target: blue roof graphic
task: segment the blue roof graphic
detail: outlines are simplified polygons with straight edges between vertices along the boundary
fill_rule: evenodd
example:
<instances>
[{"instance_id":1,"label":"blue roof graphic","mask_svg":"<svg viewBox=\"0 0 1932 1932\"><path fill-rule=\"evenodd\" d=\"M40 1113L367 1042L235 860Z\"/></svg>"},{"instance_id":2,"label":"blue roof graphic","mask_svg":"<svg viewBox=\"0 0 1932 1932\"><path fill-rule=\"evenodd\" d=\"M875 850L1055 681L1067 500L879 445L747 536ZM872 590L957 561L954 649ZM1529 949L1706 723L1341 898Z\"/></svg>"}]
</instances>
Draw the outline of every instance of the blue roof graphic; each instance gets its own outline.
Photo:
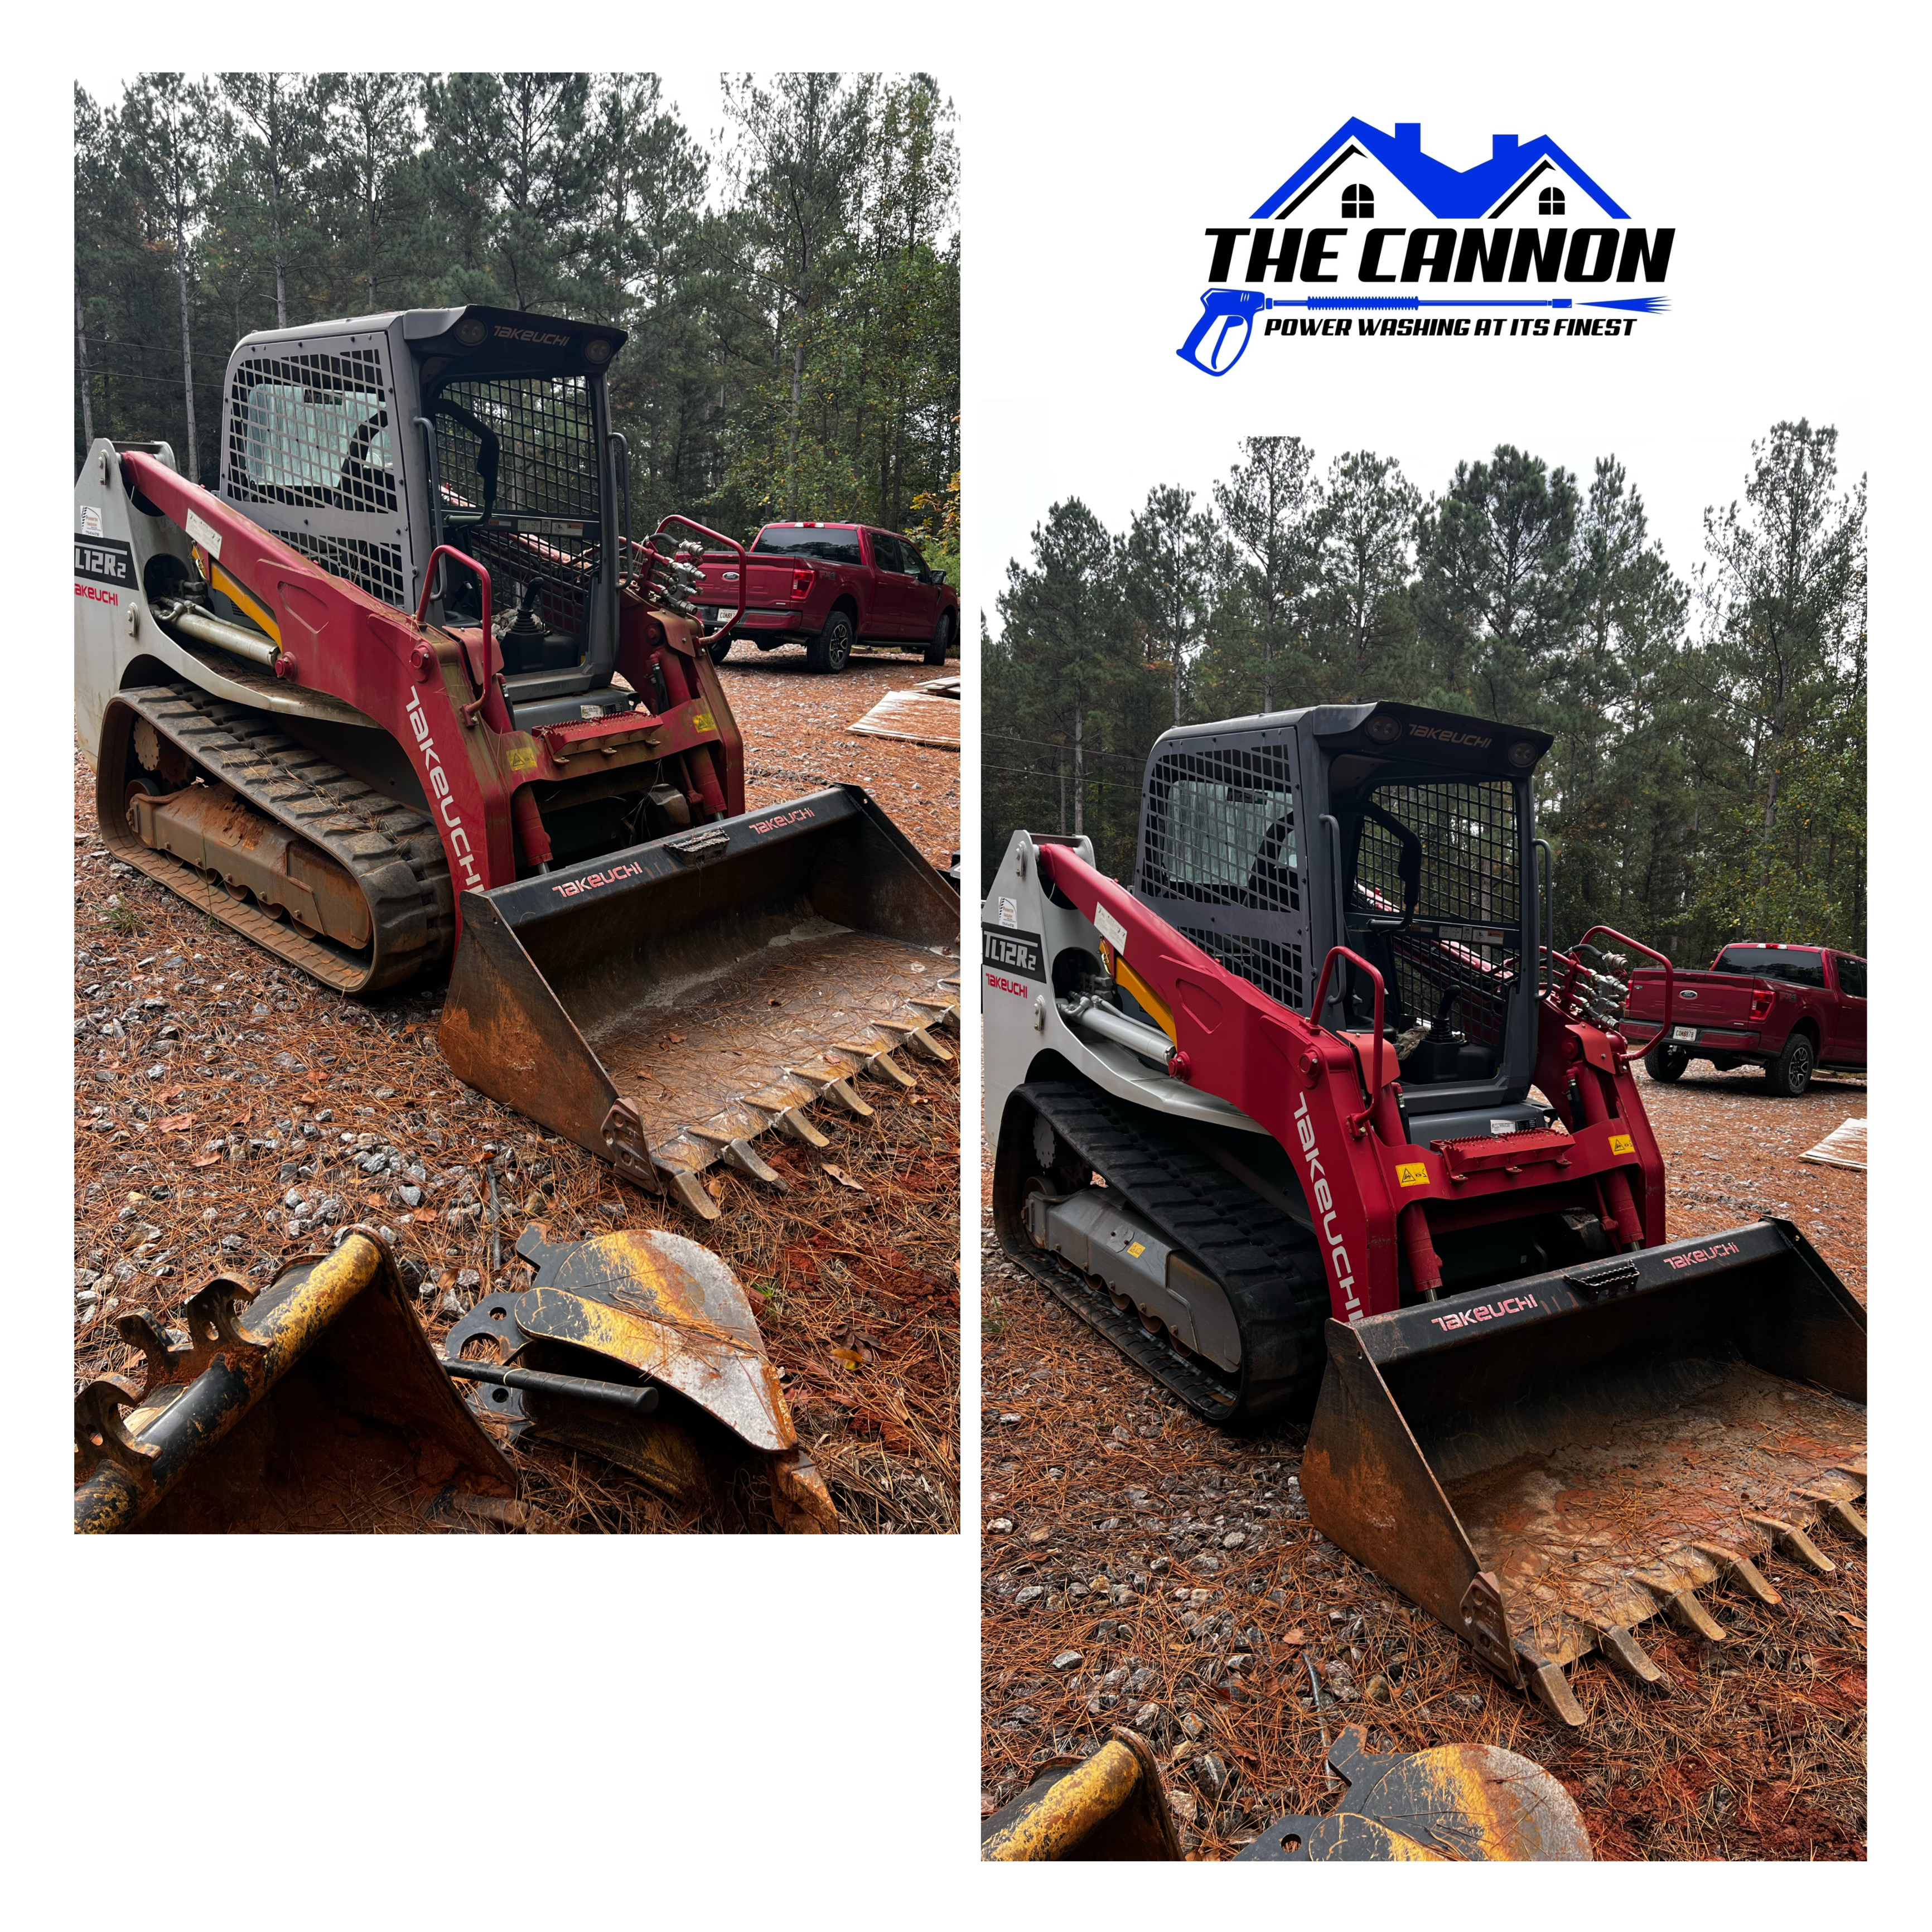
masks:
<instances>
[{"instance_id":1,"label":"blue roof graphic","mask_svg":"<svg viewBox=\"0 0 1932 1932\"><path fill-rule=\"evenodd\" d=\"M1495 135L1490 160L1461 172L1422 152L1420 123L1397 123L1390 134L1352 117L1256 210L1252 220L1274 220L1286 215L1293 203L1349 158L1351 148L1378 160L1435 216L1443 220L1480 219L1496 212L1534 177L1557 164L1614 219L1630 218L1548 136L1522 142L1514 136Z\"/></svg>"}]
</instances>

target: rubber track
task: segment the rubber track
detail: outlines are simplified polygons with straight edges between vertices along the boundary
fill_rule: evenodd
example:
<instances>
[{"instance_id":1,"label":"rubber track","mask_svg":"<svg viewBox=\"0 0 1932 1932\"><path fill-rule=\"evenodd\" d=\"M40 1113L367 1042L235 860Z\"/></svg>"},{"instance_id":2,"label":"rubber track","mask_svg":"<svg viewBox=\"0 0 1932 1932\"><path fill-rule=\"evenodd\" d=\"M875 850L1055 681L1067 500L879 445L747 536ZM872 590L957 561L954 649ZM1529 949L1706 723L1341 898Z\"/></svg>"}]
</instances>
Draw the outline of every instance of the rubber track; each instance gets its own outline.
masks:
<instances>
[{"instance_id":1,"label":"rubber track","mask_svg":"<svg viewBox=\"0 0 1932 1932\"><path fill-rule=\"evenodd\" d=\"M187 754L207 777L226 784L256 810L324 850L357 880L371 914L373 943L365 956L310 935L211 886L184 861L147 847L104 809L100 816L104 838L118 856L263 946L337 991L363 994L400 984L448 959L454 937L454 899L446 856L433 822L426 813L389 797L284 734L268 716L182 683L122 689L112 702L134 711ZM120 781L134 763L130 746ZM104 803L110 781L104 760Z\"/></svg>"},{"instance_id":2,"label":"rubber track","mask_svg":"<svg viewBox=\"0 0 1932 1932\"><path fill-rule=\"evenodd\" d=\"M1016 1093L1165 1240L1208 1274L1229 1300L1241 1335L1244 1366L1239 1384L1148 1332L1064 1259L1000 1231L1008 1254L1204 1418L1221 1424L1251 1425L1312 1404L1326 1359L1322 1330L1330 1310L1323 1268L1313 1238L1288 1216L1252 1192L1160 1117L1124 1104L1088 1083L1034 1082Z\"/></svg>"}]
</instances>

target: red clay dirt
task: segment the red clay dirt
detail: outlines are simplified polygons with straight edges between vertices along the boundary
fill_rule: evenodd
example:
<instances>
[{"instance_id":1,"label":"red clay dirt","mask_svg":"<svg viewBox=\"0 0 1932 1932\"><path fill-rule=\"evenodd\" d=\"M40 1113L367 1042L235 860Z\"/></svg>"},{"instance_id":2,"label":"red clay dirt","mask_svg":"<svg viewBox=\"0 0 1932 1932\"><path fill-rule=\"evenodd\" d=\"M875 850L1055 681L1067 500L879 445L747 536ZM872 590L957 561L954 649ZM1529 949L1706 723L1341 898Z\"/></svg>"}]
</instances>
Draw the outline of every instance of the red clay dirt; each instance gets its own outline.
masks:
<instances>
[{"instance_id":1,"label":"red clay dirt","mask_svg":"<svg viewBox=\"0 0 1932 1932\"><path fill-rule=\"evenodd\" d=\"M110 1318L142 1307L165 1322L209 1276L312 1249L328 1227L290 1234L284 1192L336 1196L342 1220L388 1225L423 1276L424 1327L437 1342L454 1317L433 1312L449 1289L470 1303L483 1282L523 1271L490 1268L491 1235L505 1263L531 1220L560 1240L620 1226L664 1226L718 1251L746 1285L799 1426L850 1530L944 1533L958 1528L958 1066L919 1061L914 1093L868 1082L873 1120L814 1117L833 1144L821 1151L781 1142L760 1148L793 1189L780 1196L721 1168L712 1177L724 1216L705 1225L667 1201L621 1186L603 1163L460 1084L436 1050L440 982L356 1003L324 990L136 872L115 872L94 830L92 773L76 758L76 1268L97 1298L76 1304L76 1382L130 1365ZM958 839L957 755L849 736L844 729L882 694L936 674L904 659L856 659L840 677L810 676L796 650L758 660L742 646L722 673L748 745L749 803L770 804L827 782L864 783L920 850L944 866ZM704 1507L674 1508L599 1459L553 1447L512 1451L525 1496L563 1528L580 1532L770 1529L774 1520L758 1483ZM371 1182L354 1167L342 1134L371 1134L428 1177L419 1208L400 1202L396 1174ZM317 1148L332 1150L313 1177L281 1178L281 1164L310 1162ZM492 1174L502 1219L487 1220Z\"/></svg>"},{"instance_id":2,"label":"red clay dirt","mask_svg":"<svg viewBox=\"0 0 1932 1932\"><path fill-rule=\"evenodd\" d=\"M1455 1636L1312 1528L1295 1486L1304 1430L1235 1438L1196 1419L1000 1255L989 1232L983 1235L982 1814L1008 1801L1046 1766L1085 1756L1116 1723L1142 1729L1160 1756L1191 1857L1228 1858L1273 1816L1334 1808L1324 1776L1324 1736L1360 1722L1377 1752L1462 1742L1492 1743L1528 1756L1558 1778L1580 1806L1600 1859L1862 1859L1865 1855L1865 1547L1822 1534L1838 1574L1816 1578L1776 1555L1762 1566L1785 1604L1760 1610L1732 1588L1706 1593L1729 1640L1712 1645L1657 1622L1642 1636L1672 1687L1646 1690L1593 1657L1570 1673L1588 1724L1574 1732L1490 1676ZM1766 1214L1793 1220L1862 1301L1865 1297L1864 1174L1801 1161L1800 1152L1866 1106L1863 1082L1827 1076L1797 1101L1773 1100L1750 1070L1719 1076L1703 1068L1669 1088L1639 1078L1670 1174L1670 1237L1714 1233ZM1312 1659L1328 1688L1316 1709L1307 1670Z\"/></svg>"}]
</instances>

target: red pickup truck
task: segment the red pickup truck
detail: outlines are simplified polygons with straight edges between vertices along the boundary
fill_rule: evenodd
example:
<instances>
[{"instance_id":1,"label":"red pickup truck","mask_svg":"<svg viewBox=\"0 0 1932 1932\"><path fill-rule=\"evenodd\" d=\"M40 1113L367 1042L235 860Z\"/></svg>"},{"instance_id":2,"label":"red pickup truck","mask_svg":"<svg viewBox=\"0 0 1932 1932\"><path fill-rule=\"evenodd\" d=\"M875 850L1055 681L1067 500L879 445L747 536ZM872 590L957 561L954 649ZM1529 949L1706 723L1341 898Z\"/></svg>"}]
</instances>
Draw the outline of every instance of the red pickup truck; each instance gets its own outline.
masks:
<instances>
[{"instance_id":1,"label":"red pickup truck","mask_svg":"<svg viewBox=\"0 0 1932 1932\"><path fill-rule=\"evenodd\" d=\"M811 669L828 674L843 670L855 646L882 646L919 652L928 664L943 664L958 634L958 596L944 580L944 572L929 569L914 544L902 536L853 524L810 522L769 524L754 538L745 563L744 614L710 646L713 659L722 663L734 641L748 640L762 651L793 642L805 644ZM740 565L735 554L712 551L703 556L696 598L714 626L730 618L739 601Z\"/></svg>"},{"instance_id":2,"label":"red pickup truck","mask_svg":"<svg viewBox=\"0 0 1932 1932\"><path fill-rule=\"evenodd\" d=\"M1750 942L1725 946L1709 970L1672 975L1672 1012L1662 1012L1665 976L1653 969L1633 974L1627 1013L1634 1036L1663 1022L1646 1055L1645 1065L1653 1079L1678 1080L1692 1058L1707 1060L1720 1072L1747 1063L1760 1065L1772 1093L1787 1098L1804 1093L1818 1067L1863 1072L1867 1061L1866 962L1854 956L1819 946Z\"/></svg>"}]
</instances>

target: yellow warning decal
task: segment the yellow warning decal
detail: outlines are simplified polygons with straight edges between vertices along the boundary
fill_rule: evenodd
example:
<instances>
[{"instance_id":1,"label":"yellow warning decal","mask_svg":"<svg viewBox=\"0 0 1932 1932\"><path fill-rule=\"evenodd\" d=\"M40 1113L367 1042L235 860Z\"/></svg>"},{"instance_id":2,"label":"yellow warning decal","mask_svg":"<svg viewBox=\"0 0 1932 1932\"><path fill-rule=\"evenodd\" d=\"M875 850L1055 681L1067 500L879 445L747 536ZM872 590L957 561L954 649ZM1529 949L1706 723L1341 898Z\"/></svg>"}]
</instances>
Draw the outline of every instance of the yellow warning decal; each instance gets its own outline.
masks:
<instances>
[{"instance_id":1,"label":"yellow warning decal","mask_svg":"<svg viewBox=\"0 0 1932 1932\"><path fill-rule=\"evenodd\" d=\"M1610 1150L1613 1155L1631 1155L1634 1152L1634 1143L1631 1137L1626 1134L1613 1134L1610 1138L1608 1144Z\"/></svg>"},{"instance_id":2,"label":"yellow warning decal","mask_svg":"<svg viewBox=\"0 0 1932 1932\"><path fill-rule=\"evenodd\" d=\"M693 714L691 721L693 728L700 730L712 730L716 728L713 716L704 711Z\"/></svg>"},{"instance_id":3,"label":"yellow warning decal","mask_svg":"<svg viewBox=\"0 0 1932 1932\"><path fill-rule=\"evenodd\" d=\"M1169 1040L1178 1046L1178 1034L1174 1019L1169 1007L1126 962L1125 958L1102 941L1103 949L1109 956L1110 971L1117 984L1130 993Z\"/></svg>"},{"instance_id":4,"label":"yellow warning decal","mask_svg":"<svg viewBox=\"0 0 1932 1932\"><path fill-rule=\"evenodd\" d=\"M509 749L508 760L510 770L514 772L536 770L538 763L537 754L534 748L528 746L513 746Z\"/></svg>"},{"instance_id":5,"label":"yellow warning decal","mask_svg":"<svg viewBox=\"0 0 1932 1932\"><path fill-rule=\"evenodd\" d=\"M1138 1242L1134 1242L1127 1246L1126 1252L1130 1257L1138 1258L1144 1251L1144 1244Z\"/></svg>"},{"instance_id":6,"label":"yellow warning decal","mask_svg":"<svg viewBox=\"0 0 1932 1932\"><path fill-rule=\"evenodd\" d=\"M1404 1188L1428 1184L1429 1177L1426 1165L1420 1163L1405 1163L1396 1166L1396 1172L1399 1185Z\"/></svg>"},{"instance_id":7,"label":"yellow warning decal","mask_svg":"<svg viewBox=\"0 0 1932 1932\"><path fill-rule=\"evenodd\" d=\"M266 606L236 580L233 576L209 558L206 572L213 586L224 594L279 646L281 643L278 625Z\"/></svg>"}]
</instances>

